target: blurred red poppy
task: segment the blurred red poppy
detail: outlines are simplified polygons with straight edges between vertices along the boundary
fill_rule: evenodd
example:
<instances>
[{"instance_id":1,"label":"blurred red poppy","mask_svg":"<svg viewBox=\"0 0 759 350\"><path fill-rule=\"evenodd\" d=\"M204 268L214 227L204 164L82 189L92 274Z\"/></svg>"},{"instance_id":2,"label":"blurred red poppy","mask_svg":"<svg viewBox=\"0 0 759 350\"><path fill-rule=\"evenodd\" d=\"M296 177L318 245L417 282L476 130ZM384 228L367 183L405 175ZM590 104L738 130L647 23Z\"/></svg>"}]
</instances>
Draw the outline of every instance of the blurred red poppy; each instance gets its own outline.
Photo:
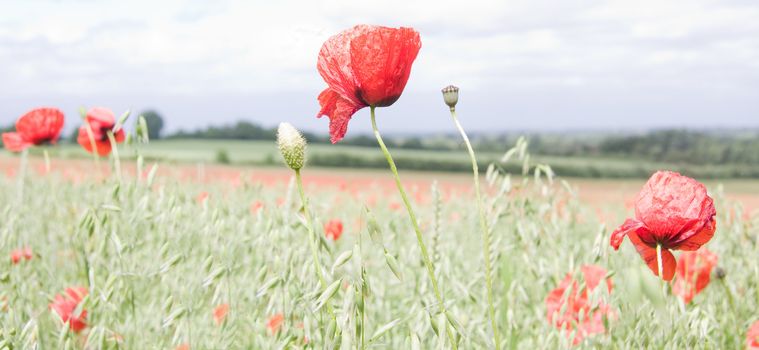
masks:
<instances>
[{"instance_id":1,"label":"blurred red poppy","mask_svg":"<svg viewBox=\"0 0 759 350\"><path fill-rule=\"evenodd\" d=\"M219 305L214 308L213 313L214 321L215 321L217 325L221 325L224 321L226 317L229 310L229 305L225 303Z\"/></svg>"},{"instance_id":2,"label":"blurred red poppy","mask_svg":"<svg viewBox=\"0 0 759 350\"><path fill-rule=\"evenodd\" d=\"M199 204L203 204L209 197L209 193L205 191L201 192L196 196L196 202Z\"/></svg>"},{"instance_id":3,"label":"blurred red poppy","mask_svg":"<svg viewBox=\"0 0 759 350\"><path fill-rule=\"evenodd\" d=\"M693 179L671 171L658 171L650 178L636 198L634 219L628 219L612 233L610 243L617 251L625 236L629 238L640 255L655 275L659 276L656 246L661 244L663 279L669 281L673 278L677 264L671 250L695 251L713 237L716 228L715 211L712 198L708 196L705 186Z\"/></svg>"},{"instance_id":4,"label":"blurred red poppy","mask_svg":"<svg viewBox=\"0 0 759 350\"><path fill-rule=\"evenodd\" d=\"M331 239L336 242L341 236L343 232L343 224L341 220L337 219L332 219L324 225L324 231L326 237Z\"/></svg>"},{"instance_id":5,"label":"blurred red poppy","mask_svg":"<svg viewBox=\"0 0 759 350\"><path fill-rule=\"evenodd\" d=\"M588 296L604 281L609 293L613 290L612 280L606 279L607 272L604 268L594 265L587 265L580 267L584 281L584 287L580 289L580 283L572 277L571 273L566 275L558 287L550 292L545 301L548 322L557 328L565 331L568 337L574 331L573 345L577 345L587 336L605 332L604 317L610 318L612 314L611 308L602 301L592 302Z\"/></svg>"},{"instance_id":6,"label":"blurred red poppy","mask_svg":"<svg viewBox=\"0 0 759 350\"><path fill-rule=\"evenodd\" d=\"M253 214L255 214L259 212L264 206L264 205L261 201L257 201L250 205L250 212Z\"/></svg>"},{"instance_id":7,"label":"blurred red poppy","mask_svg":"<svg viewBox=\"0 0 759 350\"><path fill-rule=\"evenodd\" d=\"M107 108L96 107L89 110L85 118L85 124L80 127L77 139L77 141L88 153L93 153L93 142L95 152L101 156L105 156L111 153L112 147L111 143L108 137L108 132L113 132L116 143L120 143L124 141L125 135L123 128L115 131L113 129L116 123L115 115ZM90 137L90 130L92 135Z\"/></svg>"},{"instance_id":8,"label":"blurred red poppy","mask_svg":"<svg viewBox=\"0 0 759 350\"><path fill-rule=\"evenodd\" d=\"M58 108L36 108L21 116L16 123L16 132L8 132L2 134L3 143L5 148L13 152L19 152L29 147L47 144L55 144L59 138L64 122L64 115Z\"/></svg>"},{"instance_id":9,"label":"blurred red poppy","mask_svg":"<svg viewBox=\"0 0 759 350\"><path fill-rule=\"evenodd\" d=\"M63 323L69 322L69 328L73 331L78 333L88 326L86 323L87 311L83 309L80 314L74 314L79 304L88 293L88 290L84 287L74 287L72 288L67 288L64 295L57 294L52 303L49 304L49 308L53 310L61 319Z\"/></svg>"},{"instance_id":10,"label":"blurred red poppy","mask_svg":"<svg viewBox=\"0 0 759 350\"><path fill-rule=\"evenodd\" d=\"M679 257L676 270L677 279L675 281L673 288L673 293L683 298L684 302L688 303L709 284L712 269L717 265L718 256L705 248L702 248L697 251L691 252L683 252Z\"/></svg>"},{"instance_id":11,"label":"blurred red poppy","mask_svg":"<svg viewBox=\"0 0 759 350\"><path fill-rule=\"evenodd\" d=\"M321 108L317 116L328 116L330 120L330 133L332 143L340 142L347 131L348 123L355 112L367 106L384 107L392 105L401 95L409 77L412 65L421 47L420 34L411 28L391 28L379 26L358 25L329 38L323 45L319 54L317 66L319 72L328 86L318 97Z\"/></svg>"},{"instance_id":12,"label":"blurred red poppy","mask_svg":"<svg viewBox=\"0 0 759 350\"><path fill-rule=\"evenodd\" d=\"M277 313L277 314L270 316L266 324L266 326L270 334L273 335L277 333L281 329L282 325L284 322L284 315L281 313Z\"/></svg>"},{"instance_id":13,"label":"blurred red poppy","mask_svg":"<svg viewBox=\"0 0 759 350\"><path fill-rule=\"evenodd\" d=\"M746 340L746 345L747 349L754 350L759 350L759 319L752 324L747 333Z\"/></svg>"},{"instance_id":14,"label":"blurred red poppy","mask_svg":"<svg viewBox=\"0 0 759 350\"><path fill-rule=\"evenodd\" d=\"M12 264L18 264L22 259L27 260L31 260L33 256L33 252L32 252L31 248L25 247L25 248L13 250L10 255Z\"/></svg>"}]
</instances>

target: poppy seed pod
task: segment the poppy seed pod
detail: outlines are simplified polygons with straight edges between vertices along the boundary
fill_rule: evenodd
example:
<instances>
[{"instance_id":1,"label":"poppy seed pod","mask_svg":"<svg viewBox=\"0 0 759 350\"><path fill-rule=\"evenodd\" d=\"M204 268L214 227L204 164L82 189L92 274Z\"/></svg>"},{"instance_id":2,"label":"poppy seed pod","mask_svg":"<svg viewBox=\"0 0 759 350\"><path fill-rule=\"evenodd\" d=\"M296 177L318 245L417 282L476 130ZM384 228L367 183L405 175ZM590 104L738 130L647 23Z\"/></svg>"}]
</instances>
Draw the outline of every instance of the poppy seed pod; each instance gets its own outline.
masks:
<instances>
[{"instance_id":1,"label":"poppy seed pod","mask_svg":"<svg viewBox=\"0 0 759 350\"><path fill-rule=\"evenodd\" d=\"M444 98L445 103L452 109L454 109L458 101L458 98L459 88L453 85L450 85L442 89L442 93Z\"/></svg>"},{"instance_id":2,"label":"poppy seed pod","mask_svg":"<svg viewBox=\"0 0 759 350\"><path fill-rule=\"evenodd\" d=\"M303 166L305 162L305 155L306 141L299 131L290 124L288 123L280 123L277 134L277 140L279 149L286 164L293 170L300 170Z\"/></svg>"},{"instance_id":3,"label":"poppy seed pod","mask_svg":"<svg viewBox=\"0 0 759 350\"><path fill-rule=\"evenodd\" d=\"M727 272L724 268L720 267L717 267L715 270L715 276L719 279L723 279L726 277L727 273Z\"/></svg>"}]
</instances>

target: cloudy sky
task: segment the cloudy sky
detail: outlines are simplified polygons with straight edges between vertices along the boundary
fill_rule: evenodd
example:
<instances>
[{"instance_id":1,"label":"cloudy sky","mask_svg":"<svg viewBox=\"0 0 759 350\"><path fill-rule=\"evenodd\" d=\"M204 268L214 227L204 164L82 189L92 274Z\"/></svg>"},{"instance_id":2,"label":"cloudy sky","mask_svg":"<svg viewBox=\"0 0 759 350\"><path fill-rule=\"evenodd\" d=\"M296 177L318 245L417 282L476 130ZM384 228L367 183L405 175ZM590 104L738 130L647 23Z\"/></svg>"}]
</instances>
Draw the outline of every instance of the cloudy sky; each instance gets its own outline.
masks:
<instances>
[{"instance_id":1,"label":"cloudy sky","mask_svg":"<svg viewBox=\"0 0 759 350\"><path fill-rule=\"evenodd\" d=\"M0 1L0 124L8 124L28 109L44 104L63 108L71 129L76 123L78 106L105 106L117 111L155 108L164 115L171 130L244 119L271 125L287 120L301 128L327 133L327 120L313 117L318 109L316 96L325 86L315 67L319 47L330 36L357 23L415 27L421 34L423 45L403 96L394 106L377 111L381 129L394 132L453 132L439 89L452 82L462 88L459 111L465 125L470 131L531 130L644 129L666 127L759 127L759 0L618 1L610 0L565 1L523 0L478 1L446 0L360 2L356 1L82 1ZM355 115L349 133L369 130L368 109Z\"/></svg>"}]
</instances>

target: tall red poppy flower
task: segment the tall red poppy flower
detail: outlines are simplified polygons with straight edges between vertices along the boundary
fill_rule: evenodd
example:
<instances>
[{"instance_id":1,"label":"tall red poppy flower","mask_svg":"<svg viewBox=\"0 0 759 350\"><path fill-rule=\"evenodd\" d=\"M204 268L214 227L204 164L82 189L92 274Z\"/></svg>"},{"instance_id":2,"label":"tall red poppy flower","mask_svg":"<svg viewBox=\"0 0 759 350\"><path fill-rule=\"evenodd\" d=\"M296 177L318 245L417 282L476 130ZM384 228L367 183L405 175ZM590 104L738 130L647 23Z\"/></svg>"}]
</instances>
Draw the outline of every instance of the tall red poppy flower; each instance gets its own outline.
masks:
<instances>
[{"instance_id":1,"label":"tall red poppy flower","mask_svg":"<svg viewBox=\"0 0 759 350\"><path fill-rule=\"evenodd\" d=\"M717 265L718 256L705 248L702 248L696 251L683 252L679 257L676 270L677 277L673 287L673 293L683 298L684 302L688 303L709 284L712 269Z\"/></svg>"},{"instance_id":2,"label":"tall red poppy flower","mask_svg":"<svg viewBox=\"0 0 759 350\"><path fill-rule=\"evenodd\" d=\"M411 28L391 28L379 26L358 25L329 38L323 45L319 54L317 66L319 72L328 86L318 97L321 108L317 116L328 116L330 120L330 134L332 143L338 143L347 132L348 123L355 112L367 106L384 107L392 105L401 95L409 77L411 68L421 46L419 33Z\"/></svg>"},{"instance_id":3,"label":"tall red poppy flower","mask_svg":"<svg viewBox=\"0 0 759 350\"><path fill-rule=\"evenodd\" d=\"M659 276L656 246L661 245L663 279L669 282L673 278L677 264L671 250L695 251L713 237L716 228L715 211L712 198L708 196L705 186L693 179L671 171L659 171L652 175L636 198L635 205L635 218L627 220L611 234L610 245L617 251L625 236L629 238L640 255L655 275Z\"/></svg>"},{"instance_id":4,"label":"tall red poppy flower","mask_svg":"<svg viewBox=\"0 0 759 350\"><path fill-rule=\"evenodd\" d=\"M25 260L31 260L33 257L33 253L31 249L32 248L25 247L25 248L13 250L10 255L12 264L18 264L22 259Z\"/></svg>"},{"instance_id":5,"label":"tall red poppy flower","mask_svg":"<svg viewBox=\"0 0 759 350\"><path fill-rule=\"evenodd\" d=\"M55 144L59 138L64 122L64 115L58 108L36 108L21 116L16 123L16 132L8 132L2 134L3 143L6 149L13 152L19 152L29 147L47 144Z\"/></svg>"},{"instance_id":6,"label":"tall red poppy flower","mask_svg":"<svg viewBox=\"0 0 759 350\"><path fill-rule=\"evenodd\" d=\"M107 155L111 152L112 148L108 135L109 131L114 133L114 138L117 143L123 142L125 138L124 130L121 128L115 131L113 129L116 123L114 113L108 109L99 107L95 107L88 111L85 118L85 124L80 127L77 139L77 141L88 153L93 153L93 140L94 142L94 150L98 155L103 156ZM92 140L88 129L88 124L92 133Z\"/></svg>"},{"instance_id":7,"label":"tall red poppy flower","mask_svg":"<svg viewBox=\"0 0 759 350\"><path fill-rule=\"evenodd\" d=\"M343 232L343 224L341 220L337 219L332 219L324 225L324 231L326 237L331 239L336 242L341 236Z\"/></svg>"},{"instance_id":8,"label":"tall red poppy flower","mask_svg":"<svg viewBox=\"0 0 759 350\"><path fill-rule=\"evenodd\" d=\"M759 350L759 319L752 324L747 333L746 340L746 345L747 349L752 350Z\"/></svg>"},{"instance_id":9,"label":"tall red poppy flower","mask_svg":"<svg viewBox=\"0 0 759 350\"><path fill-rule=\"evenodd\" d=\"M78 333L88 326L86 323L87 311L83 309L80 314L74 314L79 304L88 293L88 290L84 287L74 287L72 288L67 288L64 295L56 295L52 303L49 304L49 308L53 310L61 319L62 323L69 322L69 328L73 331Z\"/></svg>"},{"instance_id":10,"label":"tall red poppy flower","mask_svg":"<svg viewBox=\"0 0 759 350\"><path fill-rule=\"evenodd\" d=\"M572 277L571 273L567 274L558 287L551 291L545 300L548 322L569 335L574 331L575 335L572 341L574 345L579 344L586 337L593 334L605 333L605 329L603 321L604 317L611 317L612 313L609 306L601 301L594 303L589 298L589 294L604 282L609 292L613 289L612 281L606 278L607 272L604 268L594 265L587 265L580 267L585 284L584 288L580 288L580 283ZM567 291L568 287L572 290Z\"/></svg>"}]
</instances>

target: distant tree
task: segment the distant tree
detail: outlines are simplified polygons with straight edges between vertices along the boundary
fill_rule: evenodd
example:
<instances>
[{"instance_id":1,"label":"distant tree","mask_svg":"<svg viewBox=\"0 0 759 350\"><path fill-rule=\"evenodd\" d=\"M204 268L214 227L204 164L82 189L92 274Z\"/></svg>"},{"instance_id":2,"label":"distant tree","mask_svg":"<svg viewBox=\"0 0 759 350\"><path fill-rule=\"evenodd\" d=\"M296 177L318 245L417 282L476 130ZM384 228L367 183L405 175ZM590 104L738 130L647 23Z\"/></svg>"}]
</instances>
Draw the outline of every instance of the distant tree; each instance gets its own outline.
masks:
<instances>
[{"instance_id":1,"label":"distant tree","mask_svg":"<svg viewBox=\"0 0 759 350\"><path fill-rule=\"evenodd\" d=\"M77 143L78 136L79 132L79 130L81 126L77 126L71 130L71 134L69 136L68 141L70 141L72 143Z\"/></svg>"},{"instance_id":2,"label":"distant tree","mask_svg":"<svg viewBox=\"0 0 759 350\"><path fill-rule=\"evenodd\" d=\"M158 139L161 137L161 133L164 126L164 121L161 115L157 111L153 110L143 111L141 114L145 119L148 129L148 135L150 139Z\"/></svg>"}]
</instances>

